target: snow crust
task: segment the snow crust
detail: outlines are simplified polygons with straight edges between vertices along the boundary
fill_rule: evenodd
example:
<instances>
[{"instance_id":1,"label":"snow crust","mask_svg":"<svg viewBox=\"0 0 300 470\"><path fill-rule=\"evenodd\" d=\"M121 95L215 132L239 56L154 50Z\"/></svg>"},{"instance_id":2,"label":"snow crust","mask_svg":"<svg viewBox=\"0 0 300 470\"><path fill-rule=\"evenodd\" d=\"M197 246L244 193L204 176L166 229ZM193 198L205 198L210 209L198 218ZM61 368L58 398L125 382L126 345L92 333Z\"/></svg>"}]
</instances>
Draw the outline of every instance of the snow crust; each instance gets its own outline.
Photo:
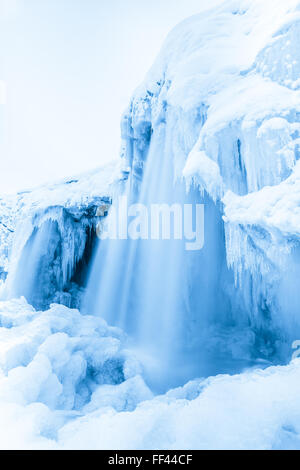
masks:
<instances>
[{"instance_id":1,"label":"snow crust","mask_svg":"<svg viewBox=\"0 0 300 470\"><path fill-rule=\"evenodd\" d=\"M71 310L61 305L52 305L47 312L37 312L23 299L0 303L0 364L1 440L1 448L40 446L52 447L56 445L54 441L58 428L72 419L100 409L133 410L139 401L153 397L140 375L141 369L136 358L126 350L126 339L120 330L108 327L103 319L97 317L83 316L76 310ZM13 420L8 431L5 422L8 418ZM36 444L32 441L34 434L37 439ZM44 437L38 438L39 433Z\"/></svg>"}]
</instances>

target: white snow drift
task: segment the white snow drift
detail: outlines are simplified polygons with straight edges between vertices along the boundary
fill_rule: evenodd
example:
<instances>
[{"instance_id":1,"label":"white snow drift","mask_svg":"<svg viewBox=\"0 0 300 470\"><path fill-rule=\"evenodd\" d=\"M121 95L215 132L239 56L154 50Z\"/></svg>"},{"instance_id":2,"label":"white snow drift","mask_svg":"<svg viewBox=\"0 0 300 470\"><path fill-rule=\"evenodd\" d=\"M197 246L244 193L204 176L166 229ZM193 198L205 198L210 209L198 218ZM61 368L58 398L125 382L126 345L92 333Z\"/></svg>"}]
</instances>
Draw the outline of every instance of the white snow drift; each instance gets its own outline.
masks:
<instances>
[{"instance_id":1,"label":"white snow drift","mask_svg":"<svg viewBox=\"0 0 300 470\"><path fill-rule=\"evenodd\" d=\"M177 178L185 178L187 185L195 185L220 205L225 224L227 266L234 268L237 289L243 294L243 285L248 287L247 303L256 327L261 327L256 299L267 298L269 303L264 306L265 318L282 336L300 339L299 304L300 169L299 165L300 123L300 0L227 0L220 6L185 21L171 32L157 60L144 82L135 93L122 121L124 166L132 169L138 181L143 171L143 160L153 128L166 119L172 131L170 141L176 157L175 166ZM61 305L53 305L44 312L35 311L24 299L0 301L0 445L4 448L92 448L160 449L223 448L247 449L300 448L300 360L296 359L288 365L245 371L238 375L223 375L195 381L161 396L154 397L142 378L143 371L121 331L109 327L99 317L85 315ZM44 217L49 207L87 207L92 197L99 196L110 196L107 182L112 184L120 170L104 171L99 181L92 174L81 182L71 181L59 187L52 186L18 198L17 205L0 200L1 220L7 227L0 226L0 265L7 269L8 249L11 243L10 221L27 219L28 224L20 224L15 237L9 276L15 276L21 251L34 228L37 215ZM287 362L292 352L288 349L285 355Z\"/></svg>"}]
</instances>

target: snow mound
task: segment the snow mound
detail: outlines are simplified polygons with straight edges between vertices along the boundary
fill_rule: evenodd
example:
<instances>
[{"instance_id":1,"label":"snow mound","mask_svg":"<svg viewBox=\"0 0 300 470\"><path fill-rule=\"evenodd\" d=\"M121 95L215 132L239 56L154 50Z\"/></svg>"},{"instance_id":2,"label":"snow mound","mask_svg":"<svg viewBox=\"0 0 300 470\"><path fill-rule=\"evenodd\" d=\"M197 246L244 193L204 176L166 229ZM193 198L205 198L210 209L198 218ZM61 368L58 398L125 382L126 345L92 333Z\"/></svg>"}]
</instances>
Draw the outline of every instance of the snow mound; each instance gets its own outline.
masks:
<instances>
[{"instance_id":1,"label":"snow mound","mask_svg":"<svg viewBox=\"0 0 300 470\"><path fill-rule=\"evenodd\" d=\"M118 413L111 410L104 413L100 410L94 413L70 422L59 431L59 442L68 448L92 448L146 449L275 449L287 448L300 449L300 429L299 425L300 411L298 396L300 391L299 376L300 362L298 358L291 365L284 367L274 367L264 370L251 371L235 376L219 376L200 382L190 383L186 390L181 389L169 392L168 396L161 397L139 404L135 411ZM193 392L197 397L192 399L185 398Z\"/></svg>"},{"instance_id":2,"label":"snow mound","mask_svg":"<svg viewBox=\"0 0 300 470\"><path fill-rule=\"evenodd\" d=\"M142 369L134 355L126 349L126 339L121 331L116 328L111 328L100 318L81 315L77 310L72 310L60 305L52 305L48 311L38 313L22 298L7 302L0 302L0 407L6 410L2 415L0 428L4 430L3 421L8 414L21 412L34 418L36 412L41 421L39 432L48 437L54 437L57 427L77 416L100 409L133 410L140 401L151 398L152 394L140 376ZM16 439L13 446L25 445L26 439L21 443ZM7 437L3 440L1 435L1 446L6 447ZM14 424L18 429L18 418Z\"/></svg>"},{"instance_id":3,"label":"snow mound","mask_svg":"<svg viewBox=\"0 0 300 470\"><path fill-rule=\"evenodd\" d=\"M99 219L96 214L100 206L110 205L118 181L123 178L121 161L114 161L107 165L73 178L65 179L59 182L42 186L31 191L21 192L14 196L4 196L0 201L0 238L2 242L0 250L0 280L1 296L6 299L23 296L37 308L47 308L51 302L63 303L71 307L79 307L80 292L77 285L71 285L72 278L75 274L76 268L90 249Z\"/></svg>"},{"instance_id":4,"label":"snow mound","mask_svg":"<svg viewBox=\"0 0 300 470\"><path fill-rule=\"evenodd\" d=\"M141 377L142 372L138 362L126 347L126 340L118 329L108 327L102 319L83 315L60 305L53 305L47 312L37 312L22 299L0 303L0 336L1 340L0 361L0 440L2 449L113 449L265 449L300 448L300 427L299 382L300 360L296 359L287 366L273 367L263 370L251 370L235 376L224 375L192 381L184 386L154 398Z\"/></svg>"}]
</instances>

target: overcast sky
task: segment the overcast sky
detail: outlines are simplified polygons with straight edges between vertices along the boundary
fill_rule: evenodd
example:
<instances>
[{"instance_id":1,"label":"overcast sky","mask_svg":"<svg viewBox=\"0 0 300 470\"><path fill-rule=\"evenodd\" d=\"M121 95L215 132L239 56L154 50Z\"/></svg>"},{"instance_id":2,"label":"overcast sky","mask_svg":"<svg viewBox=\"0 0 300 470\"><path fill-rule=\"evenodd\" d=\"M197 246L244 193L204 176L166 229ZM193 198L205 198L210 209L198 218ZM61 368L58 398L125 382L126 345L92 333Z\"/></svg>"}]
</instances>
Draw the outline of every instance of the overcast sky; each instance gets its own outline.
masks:
<instances>
[{"instance_id":1,"label":"overcast sky","mask_svg":"<svg viewBox=\"0 0 300 470\"><path fill-rule=\"evenodd\" d=\"M6 83L6 104L0 104L0 193L16 191L94 168L118 156L120 141L119 123L121 114L125 108L133 91L143 79L158 53L166 35L178 22L212 5L216 0L123 0L0 0L0 79ZM0 96L2 88L0 81Z\"/></svg>"}]
</instances>

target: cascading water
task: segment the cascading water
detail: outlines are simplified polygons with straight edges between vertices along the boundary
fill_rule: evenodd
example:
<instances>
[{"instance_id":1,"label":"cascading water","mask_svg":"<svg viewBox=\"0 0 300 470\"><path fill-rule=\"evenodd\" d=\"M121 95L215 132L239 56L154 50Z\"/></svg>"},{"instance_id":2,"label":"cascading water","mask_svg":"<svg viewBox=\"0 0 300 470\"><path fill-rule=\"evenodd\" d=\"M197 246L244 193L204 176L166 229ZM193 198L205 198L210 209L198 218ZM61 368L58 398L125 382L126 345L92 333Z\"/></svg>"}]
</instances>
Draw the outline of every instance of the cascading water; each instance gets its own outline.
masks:
<instances>
[{"instance_id":1,"label":"cascading water","mask_svg":"<svg viewBox=\"0 0 300 470\"><path fill-rule=\"evenodd\" d=\"M55 266L55 253L60 245L60 236L57 222L50 220L46 220L39 228L35 228L24 247L22 251L16 272L13 281L9 290L9 297L13 298L16 297L24 296L31 305L38 307L42 307L47 298L51 296L55 290L55 284L57 284L60 274L59 265ZM54 263L51 270L50 265L51 260Z\"/></svg>"},{"instance_id":2,"label":"cascading water","mask_svg":"<svg viewBox=\"0 0 300 470\"><path fill-rule=\"evenodd\" d=\"M71 307L77 307L80 302L81 288L85 283L87 269L93 248L94 232L93 226L94 222L93 214L89 218L83 213L73 215L61 207L51 207L32 217L27 217L19 236L14 242L11 269L3 290L3 298L8 299L24 296L28 302L36 308L44 310L52 303L61 303Z\"/></svg>"},{"instance_id":3,"label":"cascading water","mask_svg":"<svg viewBox=\"0 0 300 470\"><path fill-rule=\"evenodd\" d=\"M110 325L119 326L128 334L144 365L146 377L153 388L159 391L181 384L194 377L227 370L226 359L217 359L207 346L209 342L212 326L224 323L233 325L236 321L232 313L233 306L229 299L229 286L233 284L233 276L226 265L224 229L220 209L205 193L202 197L198 188L187 189L183 180L175 180L174 170L176 156L173 149L174 128L171 117L153 129L145 167L139 191L134 190L137 186L136 177L132 173L125 192L130 203L137 203L136 210L146 207L148 216L151 212L151 205L156 204L178 205L191 204L195 211L195 204L204 204L205 211L204 224L204 233L205 241L203 249L196 251L186 250L186 239L178 240L171 236L170 240L134 239L100 240L92 267L83 309L87 312L103 316ZM152 219L148 221L148 236L151 232ZM119 225L125 226L124 220L119 220ZM237 322L242 323L242 314ZM229 370L235 367L231 363Z\"/></svg>"}]
</instances>

